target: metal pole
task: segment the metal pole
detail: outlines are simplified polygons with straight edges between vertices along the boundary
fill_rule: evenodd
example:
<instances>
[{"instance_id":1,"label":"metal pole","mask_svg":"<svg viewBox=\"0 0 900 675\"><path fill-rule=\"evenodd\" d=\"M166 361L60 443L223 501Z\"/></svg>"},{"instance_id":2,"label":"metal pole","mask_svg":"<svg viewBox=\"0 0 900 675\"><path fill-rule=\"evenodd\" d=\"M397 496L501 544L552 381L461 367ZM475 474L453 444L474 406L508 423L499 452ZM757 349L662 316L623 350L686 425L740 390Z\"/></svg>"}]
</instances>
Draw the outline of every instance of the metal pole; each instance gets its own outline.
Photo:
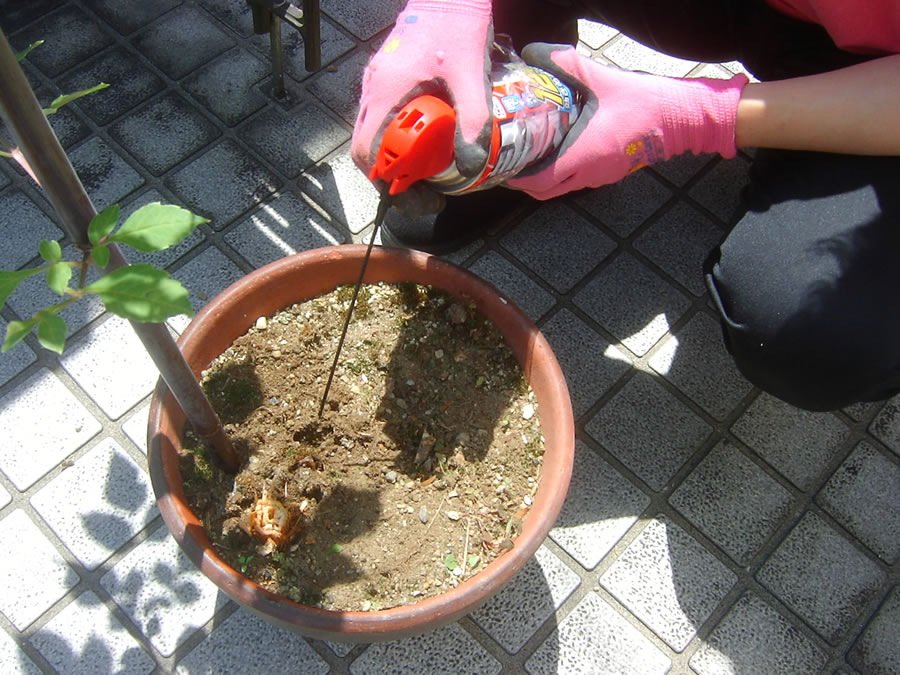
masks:
<instances>
[{"instance_id":1,"label":"metal pole","mask_svg":"<svg viewBox=\"0 0 900 675\"><path fill-rule=\"evenodd\" d=\"M281 27L281 19L273 15L270 21L269 31L273 74L273 92L276 97L283 97L285 93L282 38Z\"/></svg>"},{"instance_id":2,"label":"metal pole","mask_svg":"<svg viewBox=\"0 0 900 675\"><path fill-rule=\"evenodd\" d=\"M89 246L87 231L96 211L45 116L18 63L4 33L0 29L0 115L34 172L37 179L60 218L63 228L74 243L82 248ZM236 472L240 462L215 412L164 324L142 323L131 321L132 326L196 432L215 452L228 471ZM110 247L111 257L108 269L115 269L128 263L117 247Z\"/></svg>"},{"instance_id":3,"label":"metal pole","mask_svg":"<svg viewBox=\"0 0 900 675\"><path fill-rule=\"evenodd\" d=\"M305 52L305 69L309 72L315 72L321 68L321 36L320 27L321 17L319 0L303 0L303 32Z\"/></svg>"}]
</instances>

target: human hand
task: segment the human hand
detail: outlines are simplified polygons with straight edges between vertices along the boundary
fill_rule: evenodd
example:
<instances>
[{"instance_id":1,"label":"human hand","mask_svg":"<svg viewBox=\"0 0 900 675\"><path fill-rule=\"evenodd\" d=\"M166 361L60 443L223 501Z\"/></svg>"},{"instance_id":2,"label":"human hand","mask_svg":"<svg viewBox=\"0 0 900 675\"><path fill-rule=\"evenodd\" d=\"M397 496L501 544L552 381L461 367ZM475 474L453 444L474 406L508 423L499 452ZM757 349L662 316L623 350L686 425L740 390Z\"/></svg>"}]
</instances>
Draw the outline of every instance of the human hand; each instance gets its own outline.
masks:
<instances>
[{"instance_id":1,"label":"human hand","mask_svg":"<svg viewBox=\"0 0 900 675\"><path fill-rule=\"evenodd\" d=\"M463 176L474 176L485 164L490 143L491 122L490 99L490 48L493 38L490 0L410 0L381 48L370 61L363 75L360 109L355 125L352 142L352 156L357 165L369 175L374 164L384 131L390 121L409 100L421 94L432 94L447 99L456 110L456 128L454 142L455 163ZM422 185L416 185L405 198L396 201L402 207L409 202L407 211L424 205L424 210L443 202L434 199Z\"/></svg>"},{"instance_id":2,"label":"human hand","mask_svg":"<svg viewBox=\"0 0 900 675\"><path fill-rule=\"evenodd\" d=\"M748 80L743 74L726 80L704 78L679 79L629 71L601 64L579 54L571 46L536 43L525 46L522 56L528 63L558 76L585 95L582 111L560 148L546 160L507 181L508 186L525 191L535 198L545 200L575 190L617 182L633 171L689 150L695 153L716 152L727 158L736 155L735 134L736 112L742 89Z\"/></svg>"}]
</instances>

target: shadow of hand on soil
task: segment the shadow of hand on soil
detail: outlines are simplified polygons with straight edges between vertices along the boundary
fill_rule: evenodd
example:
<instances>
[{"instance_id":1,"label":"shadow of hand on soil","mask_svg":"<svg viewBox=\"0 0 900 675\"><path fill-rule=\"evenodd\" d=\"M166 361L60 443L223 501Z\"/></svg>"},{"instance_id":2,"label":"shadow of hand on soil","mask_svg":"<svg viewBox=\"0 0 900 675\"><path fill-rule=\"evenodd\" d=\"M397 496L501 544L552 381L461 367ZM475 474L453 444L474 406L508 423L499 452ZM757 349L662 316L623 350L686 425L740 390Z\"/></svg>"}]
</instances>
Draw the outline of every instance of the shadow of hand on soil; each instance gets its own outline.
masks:
<instances>
[{"instance_id":1,"label":"shadow of hand on soil","mask_svg":"<svg viewBox=\"0 0 900 675\"><path fill-rule=\"evenodd\" d=\"M421 469L426 475L439 468L434 454L462 451L466 462L476 462L484 459L494 439L495 430L520 387L523 391L527 385L512 352L500 357L491 342L492 326L488 329L474 309L457 302L448 302L435 323L430 313L420 319L418 306L425 301L422 289L410 284L403 286L404 299L414 314L399 330L398 346L393 350L386 366L387 377L384 397L376 412L376 418L384 423L384 431L399 451L393 468L412 474Z\"/></svg>"}]
</instances>

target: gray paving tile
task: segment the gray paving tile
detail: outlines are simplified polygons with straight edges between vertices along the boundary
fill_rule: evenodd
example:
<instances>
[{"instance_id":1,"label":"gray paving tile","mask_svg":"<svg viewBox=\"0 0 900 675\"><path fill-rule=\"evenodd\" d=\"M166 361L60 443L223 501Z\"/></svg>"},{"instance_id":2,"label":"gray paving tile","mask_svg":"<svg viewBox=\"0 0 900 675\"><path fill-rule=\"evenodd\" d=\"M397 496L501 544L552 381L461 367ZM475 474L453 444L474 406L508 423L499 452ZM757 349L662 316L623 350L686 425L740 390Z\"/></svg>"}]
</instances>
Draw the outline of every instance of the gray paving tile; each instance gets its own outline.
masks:
<instances>
[{"instance_id":1,"label":"gray paving tile","mask_svg":"<svg viewBox=\"0 0 900 675\"><path fill-rule=\"evenodd\" d=\"M178 664L177 673L187 675L195 673L222 673L232 671L239 663L241 673L262 675L270 673L290 671L313 675L330 672L329 666L309 645L301 636L291 633L267 623L243 609L239 609L217 627L215 631L195 648Z\"/></svg>"},{"instance_id":2,"label":"gray paving tile","mask_svg":"<svg viewBox=\"0 0 900 675\"><path fill-rule=\"evenodd\" d=\"M134 38L132 44L167 75L174 79L180 79L233 46L234 40L219 28L207 13L196 7L185 4L164 15Z\"/></svg>"},{"instance_id":3,"label":"gray paving tile","mask_svg":"<svg viewBox=\"0 0 900 675\"><path fill-rule=\"evenodd\" d=\"M60 360L61 365L79 385L109 417L114 419L120 417L139 401L150 393L159 376L158 371L138 338L127 321L116 316L112 316L71 342Z\"/></svg>"},{"instance_id":4,"label":"gray paving tile","mask_svg":"<svg viewBox=\"0 0 900 675\"><path fill-rule=\"evenodd\" d=\"M10 180L4 172L3 170L0 170L0 190L1 190L10 184Z\"/></svg>"},{"instance_id":5,"label":"gray paving tile","mask_svg":"<svg viewBox=\"0 0 900 675\"><path fill-rule=\"evenodd\" d=\"M350 138L350 133L331 118L320 106L313 104L293 110L289 113L272 106L242 127L241 136L264 158L286 176L295 177L302 171L320 160Z\"/></svg>"},{"instance_id":6,"label":"gray paving tile","mask_svg":"<svg viewBox=\"0 0 900 675\"><path fill-rule=\"evenodd\" d=\"M23 266L29 261L38 256L38 246L41 239L56 240L62 238L63 233L22 191L12 190L0 196L0 234L3 238L4 246L0 247L0 269L14 270Z\"/></svg>"},{"instance_id":7,"label":"gray paving tile","mask_svg":"<svg viewBox=\"0 0 900 675\"><path fill-rule=\"evenodd\" d=\"M620 182L580 193L575 196L575 202L594 216L621 237L627 237L671 197L672 193L650 172L639 171L630 175Z\"/></svg>"},{"instance_id":8,"label":"gray paving tile","mask_svg":"<svg viewBox=\"0 0 900 675\"><path fill-rule=\"evenodd\" d=\"M35 66L48 76L54 76L88 59L104 48L112 43L112 39L80 8L70 5L43 16L40 21L17 33L13 41L14 50L23 49L28 45L39 40L45 40L45 44L28 55L28 62Z\"/></svg>"},{"instance_id":9,"label":"gray paving tile","mask_svg":"<svg viewBox=\"0 0 900 675\"><path fill-rule=\"evenodd\" d=\"M820 673L827 657L815 643L791 625L789 621L754 594L748 593L739 600L690 660L690 667L700 675L712 675L722 673L790 673L794 675Z\"/></svg>"},{"instance_id":10,"label":"gray paving tile","mask_svg":"<svg viewBox=\"0 0 900 675\"><path fill-rule=\"evenodd\" d=\"M0 399L0 436L5 440L0 446L0 468L17 489L24 491L66 457L100 431L101 426L58 379L46 369L42 368ZM54 413L49 417L45 411L51 407Z\"/></svg>"},{"instance_id":11,"label":"gray paving tile","mask_svg":"<svg viewBox=\"0 0 900 675\"><path fill-rule=\"evenodd\" d=\"M818 503L854 535L887 563L892 565L900 554L900 510L897 506L897 497L900 493L900 464L888 458L869 443L861 442L820 492L817 498Z\"/></svg>"},{"instance_id":12,"label":"gray paving tile","mask_svg":"<svg viewBox=\"0 0 900 675\"><path fill-rule=\"evenodd\" d=\"M149 416L149 403L138 409L138 411L126 419L121 427L123 431L134 444L146 455L147 453L147 431Z\"/></svg>"},{"instance_id":13,"label":"gray paving tile","mask_svg":"<svg viewBox=\"0 0 900 675\"><path fill-rule=\"evenodd\" d=\"M110 128L110 135L127 150L146 168L157 176L162 174L210 143L221 134L215 125L197 111L175 92L168 92L145 107L126 116Z\"/></svg>"},{"instance_id":14,"label":"gray paving tile","mask_svg":"<svg viewBox=\"0 0 900 675\"><path fill-rule=\"evenodd\" d=\"M718 444L669 498L670 503L739 564L746 565L787 516L792 500L790 493L726 440Z\"/></svg>"},{"instance_id":15,"label":"gray paving tile","mask_svg":"<svg viewBox=\"0 0 900 675\"><path fill-rule=\"evenodd\" d=\"M722 332L718 322L707 314L698 313L674 336L669 337L649 361L650 366L715 418L724 419L752 388L751 384L743 378L726 349L722 337Z\"/></svg>"},{"instance_id":16,"label":"gray paving tile","mask_svg":"<svg viewBox=\"0 0 900 675\"><path fill-rule=\"evenodd\" d=\"M680 59L657 52L629 38L623 36L612 45L603 50L603 56L622 68L633 70L644 71L672 77L684 77L696 66L698 62Z\"/></svg>"},{"instance_id":17,"label":"gray paving tile","mask_svg":"<svg viewBox=\"0 0 900 675\"><path fill-rule=\"evenodd\" d=\"M689 192L690 196L721 219L727 222L733 219L740 206L740 197L743 186L747 185L750 163L739 157L732 160L719 162L694 185Z\"/></svg>"},{"instance_id":18,"label":"gray paving tile","mask_svg":"<svg viewBox=\"0 0 900 675\"><path fill-rule=\"evenodd\" d=\"M282 37L283 49L282 54L285 73L299 82L314 74L306 70L304 40L299 32L283 24ZM320 26L320 62L325 65L354 48L354 41L348 37L325 19L324 14ZM252 43L259 53L268 55L270 51L270 40L268 35L257 35L252 38Z\"/></svg>"},{"instance_id":19,"label":"gray paving tile","mask_svg":"<svg viewBox=\"0 0 900 675\"><path fill-rule=\"evenodd\" d=\"M637 520L651 500L581 441L577 439L573 471L568 493L556 523L550 534L550 538L587 569L593 569Z\"/></svg>"},{"instance_id":20,"label":"gray paving tile","mask_svg":"<svg viewBox=\"0 0 900 675\"><path fill-rule=\"evenodd\" d=\"M517 653L538 629L546 622L579 585L580 577L545 547L541 547L517 574L514 581L508 584L482 607L472 613L472 619L480 626L509 653Z\"/></svg>"},{"instance_id":21,"label":"gray paving tile","mask_svg":"<svg viewBox=\"0 0 900 675\"><path fill-rule=\"evenodd\" d=\"M578 23L578 39L592 49L598 49L619 33L616 29L598 22L579 18Z\"/></svg>"},{"instance_id":22,"label":"gray paving tile","mask_svg":"<svg viewBox=\"0 0 900 675\"><path fill-rule=\"evenodd\" d=\"M383 670L386 664L390 664L391 672L415 674L421 673L454 675L459 672L460 664L464 664L469 672L482 674L499 673L503 666L455 622L454 623L432 632L412 638L373 644L351 663L350 672L354 675L365 675Z\"/></svg>"},{"instance_id":23,"label":"gray paving tile","mask_svg":"<svg viewBox=\"0 0 900 675\"><path fill-rule=\"evenodd\" d=\"M710 427L649 376L639 372L585 425L585 431L601 444L656 491L662 490L668 481L700 446L710 433Z\"/></svg>"},{"instance_id":24,"label":"gray paving tile","mask_svg":"<svg viewBox=\"0 0 900 675\"><path fill-rule=\"evenodd\" d=\"M702 274L702 264L709 253L721 240L724 234L711 220L684 202L680 201L662 215L648 230L640 235L634 244L635 248L661 267L676 280L697 296L702 295L706 292Z\"/></svg>"},{"instance_id":25,"label":"gray paving tile","mask_svg":"<svg viewBox=\"0 0 900 675\"><path fill-rule=\"evenodd\" d=\"M244 276L244 272L216 248L210 247L178 269L173 275L189 292L190 302L195 313L202 309L206 304L229 286ZM186 328L191 319L185 315L179 315L166 321L175 330L180 333Z\"/></svg>"},{"instance_id":26,"label":"gray paving tile","mask_svg":"<svg viewBox=\"0 0 900 675\"><path fill-rule=\"evenodd\" d=\"M378 201L378 193L370 181L356 166L352 160L348 145L339 153L304 173L298 180L299 187L317 203L323 207L335 218L347 226L352 234L358 234L374 219Z\"/></svg>"},{"instance_id":27,"label":"gray paving tile","mask_svg":"<svg viewBox=\"0 0 900 675\"><path fill-rule=\"evenodd\" d=\"M671 664L668 658L661 652L638 630L594 593L590 593L582 600L525 663L525 670L533 675L549 675L559 673L590 673L598 675L619 675L623 673L660 674L668 672Z\"/></svg>"},{"instance_id":28,"label":"gray paving tile","mask_svg":"<svg viewBox=\"0 0 900 675\"><path fill-rule=\"evenodd\" d=\"M649 523L635 540L600 579L601 585L632 612L658 636L676 651L682 651L736 581L735 575L684 531L661 515Z\"/></svg>"},{"instance_id":29,"label":"gray paving tile","mask_svg":"<svg viewBox=\"0 0 900 675\"><path fill-rule=\"evenodd\" d=\"M107 673L115 672L140 674L152 671L157 665L92 591L88 591L80 596L34 634L30 640L52 666L62 673L72 674Z\"/></svg>"},{"instance_id":30,"label":"gray paving tile","mask_svg":"<svg viewBox=\"0 0 900 675\"><path fill-rule=\"evenodd\" d=\"M884 406L869 426L870 433L885 444L896 454L900 457L900 394L889 400Z\"/></svg>"},{"instance_id":31,"label":"gray paving tile","mask_svg":"<svg viewBox=\"0 0 900 675\"><path fill-rule=\"evenodd\" d=\"M671 326L690 307L690 300L628 253L622 252L616 257L575 295L573 302L604 328L621 340L626 347L639 356L643 355L668 332Z\"/></svg>"},{"instance_id":32,"label":"gray paving tile","mask_svg":"<svg viewBox=\"0 0 900 675\"><path fill-rule=\"evenodd\" d=\"M0 509L1 509L11 502L12 498L8 491L0 484Z\"/></svg>"},{"instance_id":33,"label":"gray paving tile","mask_svg":"<svg viewBox=\"0 0 900 675\"><path fill-rule=\"evenodd\" d=\"M860 402L846 407L843 410L850 418L856 421L861 421L870 417L878 408L881 404L877 402Z\"/></svg>"},{"instance_id":34,"label":"gray paving tile","mask_svg":"<svg viewBox=\"0 0 900 675\"><path fill-rule=\"evenodd\" d=\"M864 606L874 595L884 581L884 575L878 566L815 514L807 513L760 570L756 577L829 642L835 643L852 624Z\"/></svg>"},{"instance_id":35,"label":"gray paving tile","mask_svg":"<svg viewBox=\"0 0 900 675\"><path fill-rule=\"evenodd\" d=\"M508 234L501 239L502 245L532 270L560 292L567 292L602 260L615 249L615 243L595 227L566 205L556 202L551 202L542 206Z\"/></svg>"},{"instance_id":36,"label":"gray paving tile","mask_svg":"<svg viewBox=\"0 0 900 675\"><path fill-rule=\"evenodd\" d=\"M138 627L141 632L162 655L167 657L200 627L207 623L218 610L227 602L227 598L193 565L181 551L163 526L144 541L101 578L100 583L113 600Z\"/></svg>"},{"instance_id":37,"label":"gray paving tile","mask_svg":"<svg viewBox=\"0 0 900 675\"><path fill-rule=\"evenodd\" d=\"M14 554L0 556L0 577L4 591L0 596L0 610L19 631L23 630L60 599L79 582L79 577L57 552L23 510L17 509L0 521L0 546L3 550Z\"/></svg>"},{"instance_id":38,"label":"gray paving tile","mask_svg":"<svg viewBox=\"0 0 900 675\"><path fill-rule=\"evenodd\" d=\"M628 371L631 364L630 357L607 341L568 310L562 309L542 326L542 331L549 342L565 375L575 416L580 417Z\"/></svg>"},{"instance_id":39,"label":"gray paving tile","mask_svg":"<svg viewBox=\"0 0 900 675\"><path fill-rule=\"evenodd\" d=\"M28 656L5 631L0 630L0 661L8 671L15 675L40 675L41 671Z\"/></svg>"},{"instance_id":40,"label":"gray paving tile","mask_svg":"<svg viewBox=\"0 0 900 675\"><path fill-rule=\"evenodd\" d=\"M181 3L181 0L155 0L151 3L136 3L125 0L84 0L86 4L106 22L122 34L129 34L148 24L155 19Z\"/></svg>"},{"instance_id":41,"label":"gray paving tile","mask_svg":"<svg viewBox=\"0 0 900 675\"><path fill-rule=\"evenodd\" d=\"M684 154L674 156L668 160L656 164L648 171L662 176L676 185L683 186L692 180L700 170L712 161L719 159L719 155L708 154L695 155L689 152Z\"/></svg>"},{"instance_id":42,"label":"gray paving tile","mask_svg":"<svg viewBox=\"0 0 900 675\"><path fill-rule=\"evenodd\" d=\"M371 56L369 52L359 49L349 57L319 73L309 84L309 91L349 124L354 124L359 110L359 104L363 71Z\"/></svg>"},{"instance_id":43,"label":"gray paving tile","mask_svg":"<svg viewBox=\"0 0 900 675\"><path fill-rule=\"evenodd\" d=\"M469 267L469 270L492 284L505 294L523 311L527 314L532 321L536 321L554 306L555 300L553 296L500 254L494 251L488 251Z\"/></svg>"},{"instance_id":44,"label":"gray paving tile","mask_svg":"<svg viewBox=\"0 0 900 675\"><path fill-rule=\"evenodd\" d=\"M165 88L165 82L149 69L132 52L120 47L116 47L102 52L99 56L73 71L62 80L60 86L64 92L72 92L92 87L102 82L110 84L108 88L79 99L77 106L98 124L105 125Z\"/></svg>"},{"instance_id":45,"label":"gray paving tile","mask_svg":"<svg viewBox=\"0 0 900 675\"><path fill-rule=\"evenodd\" d=\"M71 108L67 107L49 117L50 124L61 145L68 151L77 143L91 135L91 129L77 117ZM42 106L48 106L57 96L57 92L47 95L42 94L39 99Z\"/></svg>"},{"instance_id":46,"label":"gray paving tile","mask_svg":"<svg viewBox=\"0 0 900 675\"><path fill-rule=\"evenodd\" d=\"M249 3L244 0L199 0L198 4L203 7L213 16L225 24L243 37L248 37L254 34L253 28L252 9Z\"/></svg>"},{"instance_id":47,"label":"gray paving tile","mask_svg":"<svg viewBox=\"0 0 900 675\"><path fill-rule=\"evenodd\" d=\"M382 30L393 25L399 13L405 4L404 0L378 0L368 3L349 3L338 0L322 0L321 5L323 10L362 40L367 40Z\"/></svg>"},{"instance_id":48,"label":"gray paving tile","mask_svg":"<svg viewBox=\"0 0 900 675\"><path fill-rule=\"evenodd\" d=\"M850 653L849 660L862 673L869 673L873 675L887 675L900 672L900 643L897 639L897 628L900 623L900 588L895 586L888 598L882 605L863 633L858 639Z\"/></svg>"},{"instance_id":49,"label":"gray paving tile","mask_svg":"<svg viewBox=\"0 0 900 675\"><path fill-rule=\"evenodd\" d=\"M251 156L230 140L226 140L178 170L165 180L166 185L180 197L182 205L211 219L211 226L218 230L226 227L230 222L277 190L280 185L279 179L268 171Z\"/></svg>"},{"instance_id":50,"label":"gray paving tile","mask_svg":"<svg viewBox=\"0 0 900 675\"><path fill-rule=\"evenodd\" d=\"M23 342L18 344L0 358L0 385L4 384L27 367L37 359L35 353ZM8 324L7 321L0 317L0 337L5 336Z\"/></svg>"},{"instance_id":51,"label":"gray paving tile","mask_svg":"<svg viewBox=\"0 0 900 675\"><path fill-rule=\"evenodd\" d=\"M291 193L282 193L276 198L263 204L251 215L239 223L225 235L225 240L253 266L257 268L291 254L319 247L344 243L345 236L333 228L327 219L305 202Z\"/></svg>"},{"instance_id":52,"label":"gray paving tile","mask_svg":"<svg viewBox=\"0 0 900 675\"><path fill-rule=\"evenodd\" d=\"M268 100L253 87L270 72L270 67L243 49L232 49L198 71L183 82L184 88L194 96L204 109L212 112L229 126L235 126L251 114L264 106Z\"/></svg>"},{"instance_id":53,"label":"gray paving tile","mask_svg":"<svg viewBox=\"0 0 900 675\"><path fill-rule=\"evenodd\" d=\"M115 203L144 184L144 179L108 145L95 136L69 153L70 160L83 185L96 209L100 211Z\"/></svg>"},{"instance_id":54,"label":"gray paving tile","mask_svg":"<svg viewBox=\"0 0 900 675\"><path fill-rule=\"evenodd\" d=\"M30 318L41 310L65 300L48 287L45 274L40 274L29 278L22 282L8 301L8 305L23 319ZM103 304L97 295L89 294L57 313L66 322L69 337L104 312ZM62 248L63 260L78 261L83 260L83 253L73 245L69 244ZM100 274L96 267L92 265L86 277L86 283L91 283L99 278ZM74 288L78 282L76 273L69 285Z\"/></svg>"},{"instance_id":55,"label":"gray paving tile","mask_svg":"<svg viewBox=\"0 0 900 675\"><path fill-rule=\"evenodd\" d=\"M341 657L346 657L355 646L355 645L351 643L339 643L328 641L323 642L336 654Z\"/></svg>"},{"instance_id":56,"label":"gray paving tile","mask_svg":"<svg viewBox=\"0 0 900 675\"><path fill-rule=\"evenodd\" d=\"M94 570L156 517L158 512L148 476L121 448L114 440L107 438L68 469L64 471L32 497L31 504L59 538L87 569Z\"/></svg>"},{"instance_id":57,"label":"gray paving tile","mask_svg":"<svg viewBox=\"0 0 900 675\"><path fill-rule=\"evenodd\" d=\"M736 437L748 445L791 482L803 490L808 490L822 471L838 451L850 432L836 417L829 413L813 413L795 408L767 394L761 394L730 428Z\"/></svg>"}]
</instances>

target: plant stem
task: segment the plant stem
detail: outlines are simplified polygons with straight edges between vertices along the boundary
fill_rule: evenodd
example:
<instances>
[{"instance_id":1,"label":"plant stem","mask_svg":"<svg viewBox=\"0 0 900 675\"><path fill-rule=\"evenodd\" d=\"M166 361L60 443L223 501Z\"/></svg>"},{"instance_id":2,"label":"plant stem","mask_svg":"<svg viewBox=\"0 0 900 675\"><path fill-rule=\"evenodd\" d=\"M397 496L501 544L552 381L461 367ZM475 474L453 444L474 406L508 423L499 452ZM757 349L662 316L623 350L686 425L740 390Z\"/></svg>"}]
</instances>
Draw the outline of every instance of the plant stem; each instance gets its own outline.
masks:
<instances>
[{"instance_id":1,"label":"plant stem","mask_svg":"<svg viewBox=\"0 0 900 675\"><path fill-rule=\"evenodd\" d=\"M0 30L0 116L18 143L18 147L57 213L63 227L73 243L83 250L90 250L88 227L97 212L44 114L2 30ZM213 408L165 325L131 321L131 325L159 370L162 377L198 435L217 456L228 471L235 473L239 466L239 459ZM111 245L108 272L128 263L116 245Z\"/></svg>"}]
</instances>

